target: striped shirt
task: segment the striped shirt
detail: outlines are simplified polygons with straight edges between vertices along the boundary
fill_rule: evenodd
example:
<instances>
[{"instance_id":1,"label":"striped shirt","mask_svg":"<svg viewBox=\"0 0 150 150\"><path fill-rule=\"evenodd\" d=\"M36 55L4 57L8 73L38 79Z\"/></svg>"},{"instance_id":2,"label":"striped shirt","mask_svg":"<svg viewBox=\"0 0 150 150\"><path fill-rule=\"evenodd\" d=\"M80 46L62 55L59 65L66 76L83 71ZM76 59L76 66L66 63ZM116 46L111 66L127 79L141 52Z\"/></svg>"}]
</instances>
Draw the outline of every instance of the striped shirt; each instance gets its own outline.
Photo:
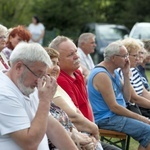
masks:
<instances>
[{"instance_id":1,"label":"striped shirt","mask_svg":"<svg viewBox=\"0 0 150 150\"><path fill-rule=\"evenodd\" d=\"M143 84L139 73L136 68L130 68L131 74L130 78L130 82L133 87L135 91L138 95L142 95L143 91ZM119 70L118 68L118 71L121 76L122 78L123 76L123 75L120 68Z\"/></svg>"}]
</instances>

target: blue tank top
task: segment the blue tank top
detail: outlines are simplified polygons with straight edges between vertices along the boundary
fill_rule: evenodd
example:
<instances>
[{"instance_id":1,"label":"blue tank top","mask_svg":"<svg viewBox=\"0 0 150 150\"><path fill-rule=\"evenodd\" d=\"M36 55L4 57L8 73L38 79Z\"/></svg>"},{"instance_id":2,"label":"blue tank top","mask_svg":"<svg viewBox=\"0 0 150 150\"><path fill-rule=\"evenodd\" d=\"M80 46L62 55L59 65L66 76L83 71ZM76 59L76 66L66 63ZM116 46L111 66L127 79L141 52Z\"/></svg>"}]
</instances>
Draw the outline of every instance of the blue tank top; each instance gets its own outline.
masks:
<instances>
[{"instance_id":1,"label":"blue tank top","mask_svg":"<svg viewBox=\"0 0 150 150\"><path fill-rule=\"evenodd\" d=\"M111 111L105 102L100 92L95 89L92 83L95 76L97 74L102 72L107 74L110 78L111 79L114 92L115 96L116 96L116 100L118 104L124 107L126 107L126 105L125 101L123 97L122 90L122 85L120 81L120 76L116 70L115 71L115 78L113 78L109 72L104 68L100 67L96 67L98 68L94 68L91 72L88 79L88 94L89 98L92 108L94 116L95 121L96 123L100 120L111 117L115 115L117 115ZM99 84L101 84L100 82Z\"/></svg>"}]
</instances>

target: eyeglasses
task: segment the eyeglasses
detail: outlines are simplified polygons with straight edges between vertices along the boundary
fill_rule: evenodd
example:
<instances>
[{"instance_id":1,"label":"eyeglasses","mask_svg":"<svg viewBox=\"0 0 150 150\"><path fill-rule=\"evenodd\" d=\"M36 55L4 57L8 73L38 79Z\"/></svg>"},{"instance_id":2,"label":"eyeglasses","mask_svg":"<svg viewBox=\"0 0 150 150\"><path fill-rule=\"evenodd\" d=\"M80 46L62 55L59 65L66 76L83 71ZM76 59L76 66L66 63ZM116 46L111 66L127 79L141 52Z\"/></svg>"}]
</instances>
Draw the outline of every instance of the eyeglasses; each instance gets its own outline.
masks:
<instances>
[{"instance_id":1,"label":"eyeglasses","mask_svg":"<svg viewBox=\"0 0 150 150\"><path fill-rule=\"evenodd\" d=\"M6 36L0 36L0 39L6 39Z\"/></svg>"},{"instance_id":2,"label":"eyeglasses","mask_svg":"<svg viewBox=\"0 0 150 150\"><path fill-rule=\"evenodd\" d=\"M125 59L127 59L129 56L129 54L123 55L118 55L116 54L115 56L121 57Z\"/></svg>"},{"instance_id":3,"label":"eyeglasses","mask_svg":"<svg viewBox=\"0 0 150 150\"><path fill-rule=\"evenodd\" d=\"M134 55L128 54L131 56L135 58L139 58L139 55L137 54L132 54Z\"/></svg>"},{"instance_id":4,"label":"eyeglasses","mask_svg":"<svg viewBox=\"0 0 150 150\"><path fill-rule=\"evenodd\" d=\"M34 76L38 78L42 78L43 76L44 75L40 76L42 75L38 75L31 70L27 65L23 63L23 64Z\"/></svg>"}]
</instances>

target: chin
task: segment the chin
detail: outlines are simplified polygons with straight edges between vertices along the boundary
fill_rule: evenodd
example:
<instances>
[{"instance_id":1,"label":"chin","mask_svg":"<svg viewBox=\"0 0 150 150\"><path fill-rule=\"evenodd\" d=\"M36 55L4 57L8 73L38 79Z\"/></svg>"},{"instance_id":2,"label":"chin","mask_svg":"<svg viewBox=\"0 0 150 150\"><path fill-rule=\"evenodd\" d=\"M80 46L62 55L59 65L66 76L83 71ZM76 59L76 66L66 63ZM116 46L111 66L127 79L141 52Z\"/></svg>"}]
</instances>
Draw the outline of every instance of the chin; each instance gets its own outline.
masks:
<instances>
[{"instance_id":1,"label":"chin","mask_svg":"<svg viewBox=\"0 0 150 150\"><path fill-rule=\"evenodd\" d=\"M34 92L35 88L34 86L34 88L30 87L27 87L23 84L19 82L18 83L18 87L23 94L27 96L28 96L32 93Z\"/></svg>"}]
</instances>

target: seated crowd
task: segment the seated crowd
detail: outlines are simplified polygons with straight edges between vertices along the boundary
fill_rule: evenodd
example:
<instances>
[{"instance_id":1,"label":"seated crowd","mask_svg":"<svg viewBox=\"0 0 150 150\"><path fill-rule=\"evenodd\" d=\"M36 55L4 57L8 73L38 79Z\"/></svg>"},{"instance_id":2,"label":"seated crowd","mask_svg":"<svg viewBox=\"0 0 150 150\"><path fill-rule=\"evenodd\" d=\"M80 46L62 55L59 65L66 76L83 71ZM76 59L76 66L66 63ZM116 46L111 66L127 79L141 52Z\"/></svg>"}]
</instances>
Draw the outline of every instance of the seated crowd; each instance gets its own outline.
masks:
<instances>
[{"instance_id":1,"label":"seated crowd","mask_svg":"<svg viewBox=\"0 0 150 150\"><path fill-rule=\"evenodd\" d=\"M10 32L5 26L0 25L0 89L0 141L0 146L6 150L19 150L24 149L31 150L35 149L42 150L56 149L63 150L121 150L117 147L100 141L99 128L111 130L125 133L129 135L139 142L139 150L150 150L150 101L149 84L145 72L145 65L150 61L149 46L150 41L141 41L129 38L123 40L110 43L104 50L104 60L95 66L90 55L95 50L95 35L91 33L85 33L80 36L78 42L78 48L70 38L63 36L58 36L51 41L47 47L43 47L38 43L30 43L31 33L23 26L19 26L12 28ZM136 106L140 113L134 112L126 108L128 103Z\"/></svg>"}]
</instances>

